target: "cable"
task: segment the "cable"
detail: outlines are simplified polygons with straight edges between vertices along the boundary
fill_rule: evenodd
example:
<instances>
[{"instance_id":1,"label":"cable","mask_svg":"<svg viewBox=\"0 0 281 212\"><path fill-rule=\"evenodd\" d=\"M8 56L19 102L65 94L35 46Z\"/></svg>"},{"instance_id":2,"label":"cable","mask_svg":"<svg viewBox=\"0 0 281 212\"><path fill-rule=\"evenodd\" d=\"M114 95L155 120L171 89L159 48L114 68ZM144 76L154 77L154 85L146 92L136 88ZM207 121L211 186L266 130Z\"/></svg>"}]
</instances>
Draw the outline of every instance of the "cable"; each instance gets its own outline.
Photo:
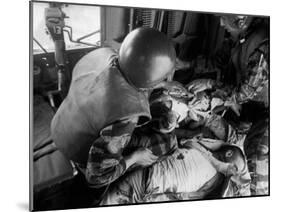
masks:
<instances>
[{"instance_id":1,"label":"cable","mask_svg":"<svg viewBox=\"0 0 281 212\"><path fill-rule=\"evenodd\" d=\"M33 39L40 48L47 54L48 54L48 51L40 44L38 40L36 40L33 36Z\"/></svg>"}]
</instances>

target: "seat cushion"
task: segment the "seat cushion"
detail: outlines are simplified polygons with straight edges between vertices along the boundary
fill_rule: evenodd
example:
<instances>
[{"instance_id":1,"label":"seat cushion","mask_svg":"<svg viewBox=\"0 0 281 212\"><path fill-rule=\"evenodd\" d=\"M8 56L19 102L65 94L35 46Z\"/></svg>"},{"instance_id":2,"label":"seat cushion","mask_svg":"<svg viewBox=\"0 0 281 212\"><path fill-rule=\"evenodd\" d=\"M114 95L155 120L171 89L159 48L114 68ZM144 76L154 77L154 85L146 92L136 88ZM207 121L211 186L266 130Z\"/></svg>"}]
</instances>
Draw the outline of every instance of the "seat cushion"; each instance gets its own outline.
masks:
<instances>
[{"instance_id":1,"label":"seat cushion","mask_svg":"<svg viewBox=\"0 0 281 212\"><path fill-rule=\"evenodd\" d=\"M64 155L58 150L57 150L49 154L48 154L40 158L34 162L33 171L34 192L37 192L43 189L59 183L71 178L74 176L74 170L70 161L66 159Z\"/></svg>"}]
</instances>

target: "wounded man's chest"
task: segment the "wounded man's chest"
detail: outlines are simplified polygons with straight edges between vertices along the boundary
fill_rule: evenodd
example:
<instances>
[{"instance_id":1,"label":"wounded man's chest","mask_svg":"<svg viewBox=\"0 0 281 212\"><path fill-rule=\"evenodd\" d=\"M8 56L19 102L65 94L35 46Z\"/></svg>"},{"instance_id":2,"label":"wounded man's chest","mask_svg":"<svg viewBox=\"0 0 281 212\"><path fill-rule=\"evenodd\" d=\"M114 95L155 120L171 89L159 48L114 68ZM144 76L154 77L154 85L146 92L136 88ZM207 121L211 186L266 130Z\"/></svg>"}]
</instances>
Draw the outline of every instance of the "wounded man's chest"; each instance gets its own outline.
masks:
<instances>
[{"instance_id":1,"label":"wounded man's chest","mask_svg":"<svg viewBox=\"0 0 281 212\"><path fill-rule=\"evenodd\" d=\"M148 184L148 188L153 190L157 193L172 192L192 192L196 191L201 188L204 184L210 180L215 176L217 172L208 160L198 151L194 149L179 149L164 160L153 165L150 170L150 174L151 178Z\"/></svg>"}]
</instances>

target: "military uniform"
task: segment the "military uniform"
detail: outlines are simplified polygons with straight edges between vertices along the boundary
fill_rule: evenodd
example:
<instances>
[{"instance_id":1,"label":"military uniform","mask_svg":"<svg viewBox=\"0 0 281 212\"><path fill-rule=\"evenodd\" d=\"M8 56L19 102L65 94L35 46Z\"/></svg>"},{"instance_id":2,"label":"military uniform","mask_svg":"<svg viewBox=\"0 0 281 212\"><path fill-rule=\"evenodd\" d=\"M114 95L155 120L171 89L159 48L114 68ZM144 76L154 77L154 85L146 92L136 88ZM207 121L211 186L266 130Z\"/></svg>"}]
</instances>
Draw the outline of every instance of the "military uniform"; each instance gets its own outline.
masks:
<instances>
[{"instance_id":1,"label":"military uniform","mask_svg":"<svg viewBox=\"0 0 281 212\"><path fill-rule=\"evenodd\" d=\"M268 144L269 140L268 133L268 120L261 120L253 125L248 134L246 138L245 145L245 151L247 155L248 159L248 166L251 176L252 181L251 184L251 195L269 195L269 149Z\"/></svg>"}]
</instances>

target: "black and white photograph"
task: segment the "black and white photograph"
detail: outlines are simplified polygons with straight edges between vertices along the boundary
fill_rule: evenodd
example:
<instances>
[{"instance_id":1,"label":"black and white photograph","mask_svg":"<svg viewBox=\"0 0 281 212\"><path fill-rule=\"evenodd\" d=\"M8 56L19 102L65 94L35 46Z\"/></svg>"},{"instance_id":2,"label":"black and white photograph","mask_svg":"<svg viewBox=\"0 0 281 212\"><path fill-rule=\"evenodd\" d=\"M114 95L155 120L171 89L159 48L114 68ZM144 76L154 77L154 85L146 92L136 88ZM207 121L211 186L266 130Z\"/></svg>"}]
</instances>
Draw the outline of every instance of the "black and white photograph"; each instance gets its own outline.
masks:
<instances>
[{"instance_id":1,"label":"black and white photograph","mask_svg":"<svg viewBox=\"0 0 281 212\"><path fill-rule=\"evenodd\" d=\"M154 8L107 5L74 3L49 1L29 1L30 21L30 132L30 206L32 211L58 210L155 203L224 199L247 197L265 197L270 195L270 176L269 172L270 140L269 120L270 116L270 16L262 14L259 15L217 12L166 9Z\"/></svg>"}]
</instances>

